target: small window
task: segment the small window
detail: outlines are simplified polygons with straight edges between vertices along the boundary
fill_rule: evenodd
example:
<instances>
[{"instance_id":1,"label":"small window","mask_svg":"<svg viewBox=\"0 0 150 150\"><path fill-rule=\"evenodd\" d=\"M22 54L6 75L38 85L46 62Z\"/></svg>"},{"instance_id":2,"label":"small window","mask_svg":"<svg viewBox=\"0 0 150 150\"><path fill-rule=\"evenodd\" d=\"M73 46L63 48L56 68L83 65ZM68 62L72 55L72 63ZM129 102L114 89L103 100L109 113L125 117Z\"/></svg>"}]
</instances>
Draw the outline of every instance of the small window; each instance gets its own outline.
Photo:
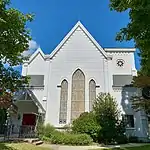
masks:
<instances>
[{"instance_id":1,"label":"small window","mask_svg":"<svg viewBox=\"0 0 150 150\"><path fill-rule=\"evenodd\" d=\"M43 87L44 85L44 75L29 75L30 79L29 81L29 85L35 87Z\"/></svg>"},{"instance_id":2,"label":"small window","mask_svg":"<svg viewBox=\"0 0 150 150\"><path fill-rule=\"evenodd\" d=\"M124 61L123 59L118 59L117 62L117 66L119 67L123 67L125 62Z\"/></svg>"},{"instance_id":3,"label":"small window","mask_svg":"<svg viewBox=\"0 0 150 150\"><path fill-rule=\"evenodd\" d=\"M134 116L132 115L126 115L124 116L126 127L129 128L134 128Z\"/></svg>"}]
</instances>

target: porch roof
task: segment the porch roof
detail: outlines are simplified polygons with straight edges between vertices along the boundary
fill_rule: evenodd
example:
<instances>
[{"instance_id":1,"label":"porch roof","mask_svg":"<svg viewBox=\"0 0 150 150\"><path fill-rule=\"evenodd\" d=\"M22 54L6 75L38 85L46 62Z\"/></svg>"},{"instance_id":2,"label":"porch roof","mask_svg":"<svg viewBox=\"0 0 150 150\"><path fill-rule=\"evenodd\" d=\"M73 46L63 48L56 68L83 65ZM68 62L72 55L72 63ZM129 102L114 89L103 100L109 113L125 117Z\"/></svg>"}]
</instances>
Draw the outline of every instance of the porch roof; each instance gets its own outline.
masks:
<instances>
[{"instance_id":1,"label":"porch roof","mask_svg":"<svg viewBox=\"0 0 150 150\"><path fill-rule=\"evenodd\" d=\"M39 108L41 109L43 113L47 113L46 112L42 105L39 101L35 95L32 91L33 90L27 89L23 89L19 91L18 91L15 95L13 99L13 100L17 102L18 101L33 101L38 107Z\"/></svg>"}]
</instances>

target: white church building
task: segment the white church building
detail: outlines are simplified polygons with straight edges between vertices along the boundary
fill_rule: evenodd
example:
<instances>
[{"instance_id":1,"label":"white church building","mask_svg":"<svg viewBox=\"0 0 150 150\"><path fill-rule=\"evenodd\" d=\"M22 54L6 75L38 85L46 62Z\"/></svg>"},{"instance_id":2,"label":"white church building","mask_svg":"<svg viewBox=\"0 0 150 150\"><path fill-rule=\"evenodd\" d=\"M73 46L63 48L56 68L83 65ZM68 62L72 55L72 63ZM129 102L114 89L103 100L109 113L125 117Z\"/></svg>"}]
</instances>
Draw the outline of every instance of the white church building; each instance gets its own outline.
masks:
<instances>
[{"instance_id":1,"label":"white church building","mask_svg":"<svg viewBox=\"0 0 150 150\"><path fill-rule=\"evenodd\" d=\"M118 103L118 105L122 112L126 117L128 123L127 128L127 134L131 136L137 136L140 138L145 138L149 135L148 120L143 112L134 112L131 106L131 102L130 98L137 93L137 90L131 86L132 79L137 73L135 66L135 60L134 56L135 48L102 48L99 44L82 24L78 22L55 49L49 55L45 55L40 48L23 64L22 73L23 76L30 76L30 88L15 102L19 110L19 118L14 116L14 123L22 125L35 125L38 115L44 116L45 123L49 123L58 128L64 127L65 125L69 124L83 112L88 112L92 110L92 104L97 95L101 92L110 93L115 98Z\"/></svg>"}]
</instances>

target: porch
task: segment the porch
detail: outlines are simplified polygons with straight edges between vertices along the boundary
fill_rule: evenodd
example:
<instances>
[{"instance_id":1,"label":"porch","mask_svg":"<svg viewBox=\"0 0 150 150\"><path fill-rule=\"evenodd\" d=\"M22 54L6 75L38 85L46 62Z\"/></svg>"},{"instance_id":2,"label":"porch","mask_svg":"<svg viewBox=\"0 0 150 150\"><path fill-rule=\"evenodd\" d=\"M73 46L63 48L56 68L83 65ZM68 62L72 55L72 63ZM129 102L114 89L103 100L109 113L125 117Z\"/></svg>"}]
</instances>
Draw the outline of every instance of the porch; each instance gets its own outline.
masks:
<instances>
[{"instance_id":1,"label":"porch","mask_svg":"<svg viewBox=\"0 0 150 150\"><path fill-rule=\"evenodd\" d=\"M44 121L45 113L45 111L43 107L38 100L34 94L30 89L26 89L18 92L14 97L14 105L18 108L17 111L17 112L12 110L14 109L9 109L8 111L9 113L8 120L6 125L3 125L3 131L4 137L8 139L9 138L32 138L37 136L36 128L39 121Z\"/></svg>"}]
</instances>

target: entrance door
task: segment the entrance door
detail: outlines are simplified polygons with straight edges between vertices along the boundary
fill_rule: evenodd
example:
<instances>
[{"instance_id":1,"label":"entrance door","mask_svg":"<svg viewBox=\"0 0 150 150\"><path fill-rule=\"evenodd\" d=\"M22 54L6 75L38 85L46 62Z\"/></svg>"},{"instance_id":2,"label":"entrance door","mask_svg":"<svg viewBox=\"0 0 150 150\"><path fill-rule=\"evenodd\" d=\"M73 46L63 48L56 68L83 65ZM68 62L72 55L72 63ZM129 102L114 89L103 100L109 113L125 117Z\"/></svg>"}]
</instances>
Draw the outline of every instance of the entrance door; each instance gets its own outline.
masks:
<instances>
[{"instance_id":1,"label":"entrance door","mask_svg":"<svg viewBox=\"0 0 150 150\"><path fill-rule=\"evenodd\" d=\"M36 115L34 114L23 114L23 116L22 125L27 126L35 126L36 124Z\"/></svg>"}]
</instances>

